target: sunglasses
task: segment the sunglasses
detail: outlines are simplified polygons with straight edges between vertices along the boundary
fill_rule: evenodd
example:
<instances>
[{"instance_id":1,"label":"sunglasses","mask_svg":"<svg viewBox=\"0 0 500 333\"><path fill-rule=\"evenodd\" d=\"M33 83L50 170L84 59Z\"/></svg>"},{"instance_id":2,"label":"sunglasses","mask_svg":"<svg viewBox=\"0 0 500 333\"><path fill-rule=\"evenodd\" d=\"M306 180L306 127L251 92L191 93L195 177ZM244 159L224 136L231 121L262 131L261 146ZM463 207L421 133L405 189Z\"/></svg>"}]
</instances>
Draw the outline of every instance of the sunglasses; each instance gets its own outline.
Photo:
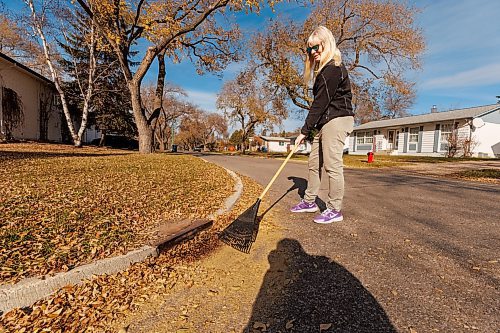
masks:
<instances>
[{"instance_id":1,"label":"sunglasses","mask_svg":"<svg viewBox=\"0 0 500 333\"><path fill-rule=\"evenodd\" d=\"M313 49L316 52L318 52L320 45L318 44L319 45L315 45L311 47L307 47L306 50L307 54L309 54L309 56L312 52Z\"/></svg>"}]
</instances>

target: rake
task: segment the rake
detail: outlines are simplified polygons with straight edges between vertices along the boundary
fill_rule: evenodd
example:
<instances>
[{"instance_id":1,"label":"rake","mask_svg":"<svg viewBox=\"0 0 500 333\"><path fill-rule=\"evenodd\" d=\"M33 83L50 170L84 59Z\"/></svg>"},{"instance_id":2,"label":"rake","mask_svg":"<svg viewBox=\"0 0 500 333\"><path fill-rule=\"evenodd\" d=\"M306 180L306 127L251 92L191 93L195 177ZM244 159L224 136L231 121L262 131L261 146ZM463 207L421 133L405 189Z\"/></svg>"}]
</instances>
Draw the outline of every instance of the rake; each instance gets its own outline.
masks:
<instances>
[{"instance_id":1,"label":"rake","mask_svg":"<svg viewBox=\"0 0 500 333\"><path fill-rule=\"evenodd\" d=\"M249 253L252 245L255 242L259 228L260 220L261 220L258 216L258 212L260 204L265 195L268 191L291 157L298 149L299 145L297 144L290 152L266 187L253 205L246 210L222 231L219 235L219 239L226 244L244 253Z\"/></svg>"}]
</instances>

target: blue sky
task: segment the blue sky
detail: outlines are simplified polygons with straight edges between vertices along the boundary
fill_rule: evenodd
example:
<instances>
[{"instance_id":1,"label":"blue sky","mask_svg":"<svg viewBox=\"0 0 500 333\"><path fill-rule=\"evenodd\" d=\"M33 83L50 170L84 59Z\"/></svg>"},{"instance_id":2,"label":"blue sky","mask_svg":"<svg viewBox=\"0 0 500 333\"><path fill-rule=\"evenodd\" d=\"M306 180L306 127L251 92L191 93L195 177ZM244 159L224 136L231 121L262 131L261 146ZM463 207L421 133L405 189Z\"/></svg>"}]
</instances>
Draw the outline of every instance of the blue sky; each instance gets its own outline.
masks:
<instances>
[{"instance_id":1,"label":"blue sky","mask_svg":"<svg viewBox=\"0 0 500 333\"><path fill-rule=\"evenodd\" d=\"M427 48L423 58L423 66L420 71L406 73L417 82L417 101L410 111L413 114L427 113L434 104L441 110L496 103L495 95L500 95L500 24L498 23L500 10L500 0L408 0L423 11L417 17L417 23L423 31L427 44ZM167 63L167 80L185 89L189 96L189 100L207 111L216 112L215 102L217 94L225 81L233 78L242 65L232 63L220 77L209 74L199 76L190 62L186 61L180 64ZM240 15L236 17L245 34L262 28L269 19L275 16L268 8L259 15ZM277 12L297 20L303 20L307 14L306 10L295 4L283 4L277 6ZM293 130L302 125L303 120L292 114L285 122L282 129ZM157 67L153 65L144 82L154 81ZM17 7L20 0L6 1L8 7Z\"/></svg>"},{"instance_id":2,"label":"blue sky","mask_svg":"<svg viewBox=\"0 0 500 333\"><path fill-rule=\"evenodd\" d=\"M407 74L417 82L417 96L415 104L410 111L413 114L428 113L433 104L437 105L438 110L444 110L496 103L495 96L500 95L500 26L499 21L500 1L474 0L455 1L451 0L425 0L410 2L423 11L418 15L417 22L426 37L427 48L423 58L423 65L420 71ZM191 65L187 62L168 66L168 79L184 88L188 93L192 101L208 111L216 111L215 104L216 95L225 80L232 78L241 65L235 64L229 66L221 79L211 75L197 76ZM259 29L273 14L267 10L259 16L253 15L245 17L238 16L238 21L244 29L251 30ZM304 9L294 5L285 5L286 14L294 18L300 19L305 16ZM302 125L302 120L293 115L284 122L284 130L292 130Z\"/></svg>"}]
</instances>

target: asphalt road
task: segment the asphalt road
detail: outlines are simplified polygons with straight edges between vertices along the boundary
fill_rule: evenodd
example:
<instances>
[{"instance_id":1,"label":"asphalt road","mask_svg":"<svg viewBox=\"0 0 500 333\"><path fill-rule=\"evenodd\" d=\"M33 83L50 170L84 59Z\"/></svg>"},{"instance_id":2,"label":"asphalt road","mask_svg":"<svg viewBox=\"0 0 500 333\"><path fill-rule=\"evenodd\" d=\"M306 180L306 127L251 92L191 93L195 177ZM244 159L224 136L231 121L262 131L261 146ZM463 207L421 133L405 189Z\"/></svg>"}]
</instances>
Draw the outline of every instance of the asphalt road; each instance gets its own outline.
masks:
<instances>
[{"instance_id":1,"label":"asphalt road","mask_svg":"<svg viewBox=\"0 0 500 333\"><path fill-rule=\"evenodd\" d=\"M291 214L287 209L298 201L307 184L307 164L292 161L287 165L267 196L280 218L278 222L284 229L284 237L269 256L270 267L254 305L251 322L293 317L297 320L287 325L297 332L316 332L311 323L324 325L334 332L500 332L500 186L428 177L399 171L345 169L346 188L344 203L344 222L318 226L312 222L313 214ZM254 179L265 186L281 164L280 160L218 155L203 155L203 158ZM323 207L327 191L326 174L318 203ZM289 278L280 281L283 274Z\"/></svg>"}]
</instances>

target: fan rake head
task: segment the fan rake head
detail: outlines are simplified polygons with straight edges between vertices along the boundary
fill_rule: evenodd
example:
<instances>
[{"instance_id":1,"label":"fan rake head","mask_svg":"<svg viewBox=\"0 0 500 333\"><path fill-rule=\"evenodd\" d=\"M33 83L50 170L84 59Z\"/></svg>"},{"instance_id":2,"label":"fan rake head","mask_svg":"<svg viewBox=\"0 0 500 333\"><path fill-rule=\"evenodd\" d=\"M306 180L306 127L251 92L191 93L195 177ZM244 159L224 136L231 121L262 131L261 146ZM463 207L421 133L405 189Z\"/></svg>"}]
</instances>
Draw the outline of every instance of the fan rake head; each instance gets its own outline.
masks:
<instances>
[{"instance_id":1,"label":"fan rake head","mask_svg":"<svg viewBox=\"0 0 500 333\"><path fill-rule=\"evenodd\" d=\"M255 203L224 229L219 235L219 239L226 244L244 253L249 253L252 245L255 241L257 236L260 221L257 216L261 200L259 198Z\"/></svg>"}]
</instances>

